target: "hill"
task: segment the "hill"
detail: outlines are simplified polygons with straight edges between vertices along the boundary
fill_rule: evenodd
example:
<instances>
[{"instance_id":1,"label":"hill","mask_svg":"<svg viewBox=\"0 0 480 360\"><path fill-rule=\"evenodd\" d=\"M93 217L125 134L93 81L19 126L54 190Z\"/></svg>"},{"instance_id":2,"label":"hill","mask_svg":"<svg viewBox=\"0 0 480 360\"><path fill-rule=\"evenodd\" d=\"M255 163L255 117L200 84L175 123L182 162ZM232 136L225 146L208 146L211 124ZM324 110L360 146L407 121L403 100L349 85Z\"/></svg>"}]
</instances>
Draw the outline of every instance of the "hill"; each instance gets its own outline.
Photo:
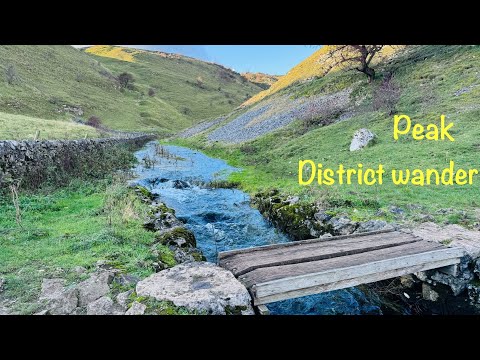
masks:
<instances>
[{"instance_id":1,"label":"hill","mask_svg":"<svg viewBox=\"0 0 480 360\"><path fill-rule=\"evenodd\" d=\"M244 77L251 82L255 83L262 87L262 88L267 89L276 82L278 81L278 79L282 76L278 75L271 75L259 72L257 73L247 72L240 74Z\"/></svg>"},{"instance_id":2,"label":"hill","mask_svg":"<svg viewBox=\"0 0 480 360\"><path fill-rule=\"evenodd\" d=\"M176 142L204 149L209 154L227 159L231 164L246 169L241 173L232 175L232 180L241 182L243 187L252 193L275 187L288 194L297 194L303 199L318 201L329 201L334 204L350 204L348 211L356 211L354 217L364 216L362 207L373 218L378 209L394 204L398 206L424 206L437 216L436 211L443 208L472 209L480 207L476 186L394 186L388 178L383 186L332 186L327 188L315 185L304 187L298 185L298 159L309 159L322 163L324 167L336 168L339 164L354 168L361 162L365 168L383 164L389 175L390 169L431 168L442 169L448 166L448 159L454 159L459 168L478 168L478 144L480 109L478 102L480 94L480 46L409 46L391 60L378 64L376 68L378 76L372 84L367 84L365 75L352 71L339 71L292 84L236 114L192 138ZM416 124L439 123L442 114L455 124L453 132L456 141L415 141L411 137L395 142L392 135L393 114L408 114ZM359 128L368 128L377 135L376 144L361 151L349 152L349 146L353 135ZM463 215L456 215L450 221L464 221ZM392 72L394 78L386 80Z\"/></svg>"},{"instance_id":3,"label":"hill","mask_svg":"<svg viewBox=\"0 0 480 360\"><path fill-rule=\"evenodd\" d=\"M243 105L251 105L295 83L311 80L316 77L323 77L329 68L331 73L337 71L340 67L335 67L331 68L331 64L332 60L327 56L331 46L323 46L313 54L290 70L286 75L279 77L278 81L272 84L270 88L259 93L246 101ZM389 47L385 47L377 57L386 57L392 55L395 51L395 49Z\"/></svg>"},{"instance_id":4,"label":"hill","mask_svg":"<svg viewBox=\"0 0 480 360\"><path fill-rule=\"evenodd\" d=\"M201 120L215 117L231 110L262 88L249 82L238 74L217 65L179 56L164 56L154 53L111 47L109 52L126 61L89 54L66 45L48 46L1 45L0 50L0 71L2 75L0 82L0 111L6 113L69 122L76 116L85 120L94 115L99 117L107 127L118 130L172 133L192 125ZM133 89L121 89L116 77L123 72L131 72L137 80ZM153 97L148 94L150 87L154 92ZM90 52L103 48L93 47ZM7 127L16 125L5 122Z\"/></svg>"}]
</instances>

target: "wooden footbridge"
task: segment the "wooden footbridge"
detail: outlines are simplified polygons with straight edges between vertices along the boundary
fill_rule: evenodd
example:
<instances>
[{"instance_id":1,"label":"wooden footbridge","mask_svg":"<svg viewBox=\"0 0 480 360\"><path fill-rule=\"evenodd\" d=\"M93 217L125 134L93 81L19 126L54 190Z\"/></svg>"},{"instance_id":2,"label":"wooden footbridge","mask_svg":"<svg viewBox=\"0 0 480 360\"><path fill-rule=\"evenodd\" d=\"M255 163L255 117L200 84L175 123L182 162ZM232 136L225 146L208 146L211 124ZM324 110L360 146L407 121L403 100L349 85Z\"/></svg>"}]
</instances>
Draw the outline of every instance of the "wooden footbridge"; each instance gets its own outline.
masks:
<instances>
[{"instance_id":1,"label":"wooden footbridge","mask_svg":"<svg viewBox=\"0 0 480 360\"><path fill-rule=\"evenodd\" d=\"M351 235L300 241L223 252L219 253L219 264L233 273L250 291L255 306L292 298L315 294L360 285L436 268L448 273L453 273L465 251L457 247L450 247L434 242L430 242L403 231L377 231Z\"/></svg>"}]
</instances>

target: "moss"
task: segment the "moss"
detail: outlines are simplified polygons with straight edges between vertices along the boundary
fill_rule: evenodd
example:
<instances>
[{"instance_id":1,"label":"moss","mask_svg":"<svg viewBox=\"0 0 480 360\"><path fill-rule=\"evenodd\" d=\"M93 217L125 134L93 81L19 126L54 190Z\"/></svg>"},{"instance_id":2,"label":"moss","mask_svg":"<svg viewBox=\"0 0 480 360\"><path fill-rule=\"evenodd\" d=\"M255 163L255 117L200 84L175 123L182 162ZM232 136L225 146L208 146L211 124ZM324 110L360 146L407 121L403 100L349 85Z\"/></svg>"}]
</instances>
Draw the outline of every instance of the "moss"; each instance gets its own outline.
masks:
<instances>
[{"instance_id":1,"label":"moss","mask_svg":"<svg viewBox=\"0 0 480 360\"><path fill-rule=\"evenodd\" d=\"M186 241L181 247L196 247L196 240L194 234L189 230L183 227L176 227L168 232L157 237L157 239L161 244L166 245L177 245L175 240L182 238Z\"/></svg>"},{"instance_id":2,"label":"moss","mask_svg":"<svg viewBox=\"0 0 480 360\"><path fill-rule=\"evenodd\" d=\"M155 196L152 192L145 187L143 186L138 185L137 187L136 185L136 190L143 196L151 200L154 200Z\"/></svg>"},{"instance_id":3,"label":"moss","mask_svg":"<svg viewBox=\"0 0 480 360\"><path fill-rule=\"evenodd\" d=\"M237 188L240 186L240 182L236 181L224 180L214 180L207 184L206 185L207 188L218 189L218 188L229 189Z\"/></svg>"},{"instance_id":4,"label":"moss","mask_svg":"<svg viewBox=\"0 0 480 360\"><path fill-rule=\"evenodd\" d=\"M195 260L196 261L200 262L202 261L206 261L206 257L198 250L199 251L195 251L191 253L191 254Z\"/></svg>"},{"instance_id":5,"label":"moss","mask_svg":"<svg viewBox=\"0 0 480 360\"><path fill-rule=\"evenodd\" d=\"M242 315L242 311L243 311L247 310L247 306L236 306L234 307L230 306L226 306L225 309L226 315Z\"/></svg>"},{"instance_id":6,"label":"moss","mask_svg":"<svg viewBox=\"0 0 480 360\"><path fill-rule=\"evenodd\" d=\"M166 214L170 214L175 215L175 210L166 206L165 204L161 203L158 204L153 206L152 206L148 213L148 215L153 216L157 216L157 214L161 214L163 216L162 219L166 218L165 217L164 215Z\"/></svg>"}]
</instances>

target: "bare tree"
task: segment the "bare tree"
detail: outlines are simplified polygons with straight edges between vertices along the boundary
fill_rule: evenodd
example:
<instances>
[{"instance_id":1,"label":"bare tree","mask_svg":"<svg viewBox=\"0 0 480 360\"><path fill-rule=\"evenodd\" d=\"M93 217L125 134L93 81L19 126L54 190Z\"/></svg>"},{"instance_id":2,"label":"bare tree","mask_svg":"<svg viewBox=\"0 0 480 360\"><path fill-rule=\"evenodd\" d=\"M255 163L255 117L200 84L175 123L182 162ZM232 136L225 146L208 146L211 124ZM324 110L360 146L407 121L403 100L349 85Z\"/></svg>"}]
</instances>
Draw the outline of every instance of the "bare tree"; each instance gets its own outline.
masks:
<instances>
[{"instance_id":1,"label":"bare tree","mask_svg":"<svg viewBox=\"0 0 480 360\"><path fill-rule=\"evenodd\" d=\"M354 69L367 75L369 84L375 77L375 71L371 66L371 60L387 45L333 45L328 52L328 57L333 60L327 72L331 70L334 67L343 64L348 68Z\"/></svg>"}]
</instances>

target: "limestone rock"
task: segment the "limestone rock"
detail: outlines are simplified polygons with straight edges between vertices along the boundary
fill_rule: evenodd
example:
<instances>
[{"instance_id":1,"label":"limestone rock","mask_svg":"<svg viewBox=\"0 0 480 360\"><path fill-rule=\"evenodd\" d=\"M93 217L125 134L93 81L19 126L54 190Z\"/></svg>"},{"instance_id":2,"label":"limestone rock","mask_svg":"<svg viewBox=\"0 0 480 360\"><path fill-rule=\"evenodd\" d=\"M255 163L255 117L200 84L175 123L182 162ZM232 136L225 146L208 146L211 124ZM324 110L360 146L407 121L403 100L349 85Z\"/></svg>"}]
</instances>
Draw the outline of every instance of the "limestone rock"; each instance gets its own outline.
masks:
<instances>
[{"instance_id":1,"label":"limestone rock","mask_svg":"<svg viewBox=\"0 0 480 360\"><path fill-rule=\"evenodd\" d=\"M177 306L183 306L193 310L218 315L234 312L239 313L253 313L250 296L246 288L228 271L213 264L205 262L193 262L179 265L152 275L138 283L136 289L137 295L151 297L159 301L171 301Z\"/></svg>"},{"instance_id":2,"label":"limestone rock","mask_svg":"<svg viewBox=\"0 0 480 360\"><path fill-rule=\"evenodd\" d=\"M425 283L423 283L422 286L422 298L428 301L432 301L434 302L438 300L439 298L439 294L429 285Z\"/></svg>"},{"instance_id":3,"label":"limestone rock","mask_svg":"<svg viewBox=\"0 0 480 360\"><path fill-rule=\"evenodd\" d=\"M76 274L81 275L87 273L87 271L84 267L80 266L76 266L73 270Z\"/></svg>"},{"instance_id":4,"label":"limestone rock","mask_svg":"<svg viewBox=\"0 0 480 360\"><path fill-rule=\"evenodd\" d=\"M127 307L128 303L130 297L133 292L133 290L128 290L128 291L118 294L116 298L116 302L121 306L125 308Z\"/></svg>"},{"instance_id":5,"label":"limestone rock","mask_svg":"<svg viewBox=\"0 0 480 360\"><path fill-rule=\"evenodd\" d=\"M114 282L122 286L136 285L140 279L139 277L133 275L127 274L116 274L114 278Z\"/></svg>"},{"instance_id":6,"label":"limestone rock","mask_svg":"<svg viewBox=\"0 0 480 360\"><path fill-rule=\"evenodd\" d=\"M359 130L354 134L350 147L350 151L356 151L361 149L365 147L375 138L375 134L370 131L370 130L363 128Z\"/></svg>"},{"instance_id":7,"label":"limestone rock","mask_svg":"<svg viewBox=\"0 0 480 360\"><path fill-rule=\"evenodd\" d=\"M78 295L76 289L65 289L64 287L65 279L44 279L42 283L41 294L38 300L46 302L46 308L51 315L61 315L70 314L74 311L78 304Z\"/></svg>"},{"instance_id":8,"label":"limestone rock","mask_svg":"<svg viewBox=\"0 0 480 360\"><path fill-rule=\"evenodd\" d=\"M372 220L368 221L359 223L359 225L355 232L361 233L364 232L368 232L381 230L385 230L394 229L394 227L386 222L387 221L377 220Z\"/></svg>"},{"instance_id":9,"label":"limestone rock","mask_svg":"<svg viewBox=\"0 0 480 360\"><path fill-rule=\"evenodd\" d=\"M135 301L130 308L125 314L126 315L143 315L146 309L146 305L140 303Z\"/></svg>"},{"instance_id":10,"label":"limestone rock","mask_svg":"<svg viewBox=\"0 0 480 360\"><path fill-rule=\"evenodd\" d=\"M114 272L106 270L102 270L92 274L90 278L82 282L77 286L79 293L79 306L85 306L94 301L106 295L109 291L109 285L112 281L114 277Z\"/></svg>"},{"instance_id":11,"label":"limestone rock","mask_svg":"<svg viewBox=\"0 0 480 360\"><path fill-rule=\"evenodd\" d=\"M358 223L351 221L348 217L344 216L340 216L342 217L334 217L328 221L332 225L333 229L335 235L348 235L353 233L357 229Z\"/></svg>"},{"instance_id":12,"label":"limestone rock","mask_svg":"<svg viewBox=\"0 0 480 360\"><path fill-rule=\"evenodd\" d=\"M112 300L108 297L104 296L88 304L87 309L87 315L108 315L113 313L114 308L114 304Z\"/></svg>"}]
</instances>

